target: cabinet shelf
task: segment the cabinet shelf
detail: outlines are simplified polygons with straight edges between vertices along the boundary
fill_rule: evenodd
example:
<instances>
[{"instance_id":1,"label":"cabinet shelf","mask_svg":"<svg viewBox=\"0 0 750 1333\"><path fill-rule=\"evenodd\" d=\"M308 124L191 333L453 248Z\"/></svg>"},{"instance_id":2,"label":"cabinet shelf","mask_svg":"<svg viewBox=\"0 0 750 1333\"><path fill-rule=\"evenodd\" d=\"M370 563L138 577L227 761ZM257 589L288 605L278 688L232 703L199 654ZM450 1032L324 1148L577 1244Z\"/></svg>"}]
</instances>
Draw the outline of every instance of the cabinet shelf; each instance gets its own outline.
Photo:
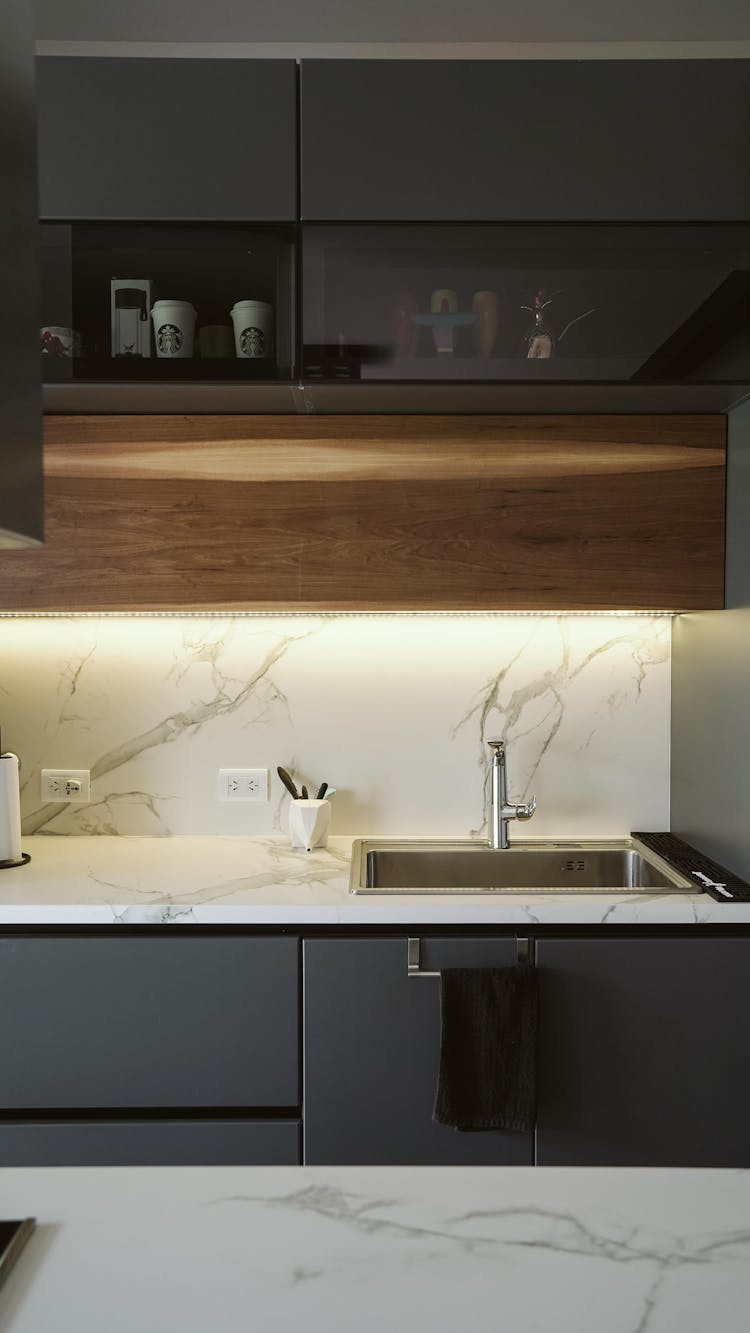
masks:
<instances>
[{"instance_id":1,"label":"cabinet shelf","mask_svg":"<svg viewBox=\"0 0 750 1333\"><path fill-rule=\"evenodd\" d=\"M497 357L489 358L457 356L451 358L425 357L401 358L361 367L362 380L378 380L432 382L537 383L602 382L625 383L634 378L643 365L642 357L558 357L548 360L530 360L519 357Z\"/></svg>"},{"instance_id":2,"label":"cabinet shelf","mask_svg":"<svg viewBox=\"0 0 750 1333\"><path fill-rule=\"evenodd\" d=\"M59 358L42 356L42 370L44 382L53 384L75 382L122 384L165 383L174 384L222 381L263 383L292 381L292 366L274 365L274 375L270 375L268 362L244 360L237 358L184 358L172 360L156 358L124 358L104 357Z\"/></svg>"}]
</instances>

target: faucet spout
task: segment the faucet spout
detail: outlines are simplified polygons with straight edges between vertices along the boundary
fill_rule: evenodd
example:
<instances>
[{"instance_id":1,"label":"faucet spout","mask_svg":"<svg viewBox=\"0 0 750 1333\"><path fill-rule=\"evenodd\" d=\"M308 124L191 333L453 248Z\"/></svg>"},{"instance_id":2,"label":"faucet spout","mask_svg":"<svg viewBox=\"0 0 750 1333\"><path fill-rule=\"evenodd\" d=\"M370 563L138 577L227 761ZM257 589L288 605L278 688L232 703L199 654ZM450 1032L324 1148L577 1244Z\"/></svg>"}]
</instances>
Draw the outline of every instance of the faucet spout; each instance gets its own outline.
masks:
<instances>
[{"instance_id":1,"label":"faucet spout","mask_svg":"<svg viewBox=\"0 0 750 1333\"><path fill-rule=\"evenodd\" d=\"M509 802L507 794L507 782L506 749L504 740L492 740L487 743L492 751L488 843L492 849L507 849L509 845L508 825L511 819L527 820L532 817L536 809L536 800L533 796L529 803L517 803Z\"/></svg>"}]
</instances>

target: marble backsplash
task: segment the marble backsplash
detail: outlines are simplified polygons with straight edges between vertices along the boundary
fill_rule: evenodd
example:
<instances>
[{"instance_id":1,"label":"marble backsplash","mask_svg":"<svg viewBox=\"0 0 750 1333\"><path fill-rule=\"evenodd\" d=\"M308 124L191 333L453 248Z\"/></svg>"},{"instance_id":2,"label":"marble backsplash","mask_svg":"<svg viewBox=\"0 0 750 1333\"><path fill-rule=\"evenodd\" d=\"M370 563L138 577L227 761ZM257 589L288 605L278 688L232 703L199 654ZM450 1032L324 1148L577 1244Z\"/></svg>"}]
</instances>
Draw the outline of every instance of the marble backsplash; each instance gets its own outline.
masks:
<instances>
[{"instance_id":1,"label":"marble backsplash","mask_svg":"<svg viewBox=\"0 0 750 1333\"><path fill-rule=\"evenodd\" d=\"M508 742L509 791L519 801L536 793L539 810L523 836L615 836L636 828L669 828L670 620L668 616L364 616L9 618L0 620L0 719L4 746L21 755L23 831L56 834L267 834L283 828L287 797L275 773L281 763L311 787L325 780L335 788L332 831L340 834L467 835L484 829L487 738L502 735ZM225 804L216 800L217 769L236 766L271 769L271 800L266 804ZM41 767L91 769L91 803L84 805L44 805L39 792Z\"/></svg>"}]
</instances>

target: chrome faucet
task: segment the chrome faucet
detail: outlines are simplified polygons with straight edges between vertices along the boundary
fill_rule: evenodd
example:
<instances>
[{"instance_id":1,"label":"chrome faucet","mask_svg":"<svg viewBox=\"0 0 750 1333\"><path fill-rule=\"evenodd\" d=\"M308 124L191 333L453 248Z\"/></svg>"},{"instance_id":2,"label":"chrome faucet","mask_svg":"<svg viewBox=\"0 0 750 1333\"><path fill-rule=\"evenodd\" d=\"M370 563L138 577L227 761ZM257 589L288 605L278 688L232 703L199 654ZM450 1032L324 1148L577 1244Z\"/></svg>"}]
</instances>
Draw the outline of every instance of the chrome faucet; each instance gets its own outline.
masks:
<instances>
[{"instance_id":1,"label":"chrome faucet","mask_svg":"<svg viewBox=\"0 0 750 1333\"><path fill-rule=\"evenodd\" d=\"M536 800L533 796L528 804L509 804L507 794L507 778L504 740L490 740L488 744L492 753L488 844L492 849L505 849L509 848L508 824L511 819L527 820L532 817L536 809Z\"/></svg>"}]
</instances>

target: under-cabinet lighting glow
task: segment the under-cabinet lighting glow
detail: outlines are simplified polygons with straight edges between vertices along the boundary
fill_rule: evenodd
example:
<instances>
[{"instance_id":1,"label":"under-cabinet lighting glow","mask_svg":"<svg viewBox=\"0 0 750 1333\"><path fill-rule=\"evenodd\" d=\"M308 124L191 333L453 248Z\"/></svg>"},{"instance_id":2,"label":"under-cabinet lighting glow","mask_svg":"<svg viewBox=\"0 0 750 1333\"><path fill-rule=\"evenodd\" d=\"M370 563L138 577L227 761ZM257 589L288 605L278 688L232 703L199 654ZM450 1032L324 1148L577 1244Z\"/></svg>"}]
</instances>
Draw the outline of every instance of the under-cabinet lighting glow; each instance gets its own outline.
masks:
<instances>
[{"instance_id":1,"label":"under-cabinet lighting glow","mask_svg":"<svg viewBox=\"0 0 750 1333\"><path fill-rule=\"evenodd\" d=\"M25 832L88 836L273 835L284 828L283 788L274 779L279 762L306 782L328 780L337 787L334 833L478 835L484 816L486 737L503 734L510 744L512 796L539 799L533 831L537 837L621 837L632 828L668 826L671 616L651 613L467 612L243 613L214 607L204 611L9 615L0 628L0 675L3 740L24 762L22 818ZM215 801L216 773L224 767L268 768L275 786L272 800L250 807ZM92 801L62 809L41 799L42 768L90 770Z\"/></svg>"},{"instance_id":2,"label":"under-cabinet lighting glow","mask_svg":"<svg viewBox=\"0 0 750 1333\"><path fill-rule=\"evenodd\" d=\"M622 609L600 610L385 610L381 611L359 610L324 611L316 610L277 610L208 609L204 610L62 611L0 611L0 619L46 619L61 620L96 619L256 619L275 620L293 618L309 620L332 619L514 618L564 617L569 618L639 618L674 617L682 613L671 609L633 610Z\"/></svg>"}]
</instances>

